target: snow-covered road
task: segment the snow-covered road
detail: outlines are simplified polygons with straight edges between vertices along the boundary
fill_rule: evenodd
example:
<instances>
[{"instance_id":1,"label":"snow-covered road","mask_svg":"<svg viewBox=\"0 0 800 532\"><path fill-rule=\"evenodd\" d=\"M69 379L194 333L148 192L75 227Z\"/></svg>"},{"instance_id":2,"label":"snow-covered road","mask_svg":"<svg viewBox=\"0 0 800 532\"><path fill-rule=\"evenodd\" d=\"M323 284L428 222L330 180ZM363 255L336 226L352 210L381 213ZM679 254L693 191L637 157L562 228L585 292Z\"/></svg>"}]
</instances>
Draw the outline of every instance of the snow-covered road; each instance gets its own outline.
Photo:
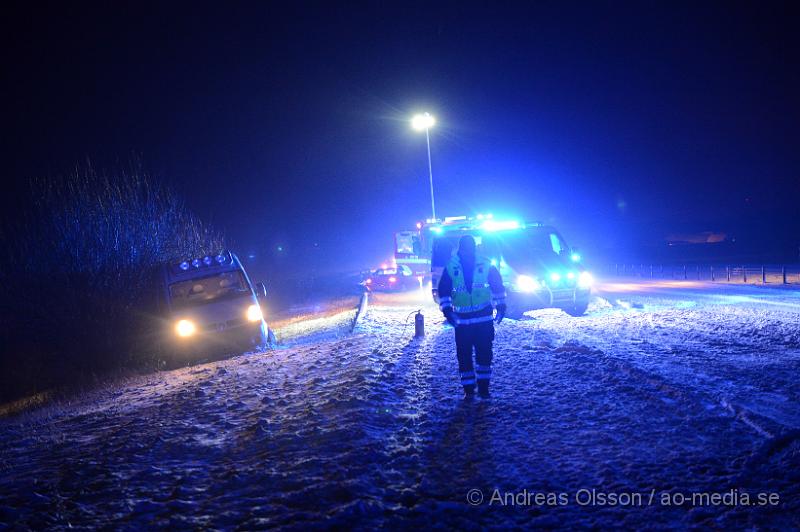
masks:
<instances>
[{"instance_id":1,"label":"snow-covered road","mask_svg":"<svg viewBox=\"0 0 800 532\"><path fill-rule=\"evenodd\" d=\"M258 528L275 527L455 527L530 526L669 527L694 525L800 527L800 386L796 383L800 366L800 292L691 283L619 281L601 284L587 316L575 319L557 310L537 311L522 321L507 320L497 327L492 400L464 403L458 385L451 330L443 327L440 315L423 294L377 297L352 335L318 335L313 343L295 341L291 347L141 378L59 405L0 422L0 524L28 528L81 526ZM765 505L701 504L714 494L738 499L764 497ZM412 311L423 307L428 335L414 340ZM331 327L341 332L343 316L331 316Z\"/></svg>"}]
</instances>

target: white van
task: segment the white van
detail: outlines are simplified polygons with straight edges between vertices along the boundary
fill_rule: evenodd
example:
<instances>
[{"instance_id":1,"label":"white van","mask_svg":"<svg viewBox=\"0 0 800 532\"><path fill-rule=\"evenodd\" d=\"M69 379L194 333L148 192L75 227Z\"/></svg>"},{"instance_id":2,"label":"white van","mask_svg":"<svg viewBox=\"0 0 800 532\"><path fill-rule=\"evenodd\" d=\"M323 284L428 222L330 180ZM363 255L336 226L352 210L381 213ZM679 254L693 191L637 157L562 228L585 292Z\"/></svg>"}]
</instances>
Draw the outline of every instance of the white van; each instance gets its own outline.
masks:
<instances>
[{"instance_id":1,"label":"white van","mask_svg":"<svg viewBox=\"0 0 800 532\"><path fill-rule=\"evenodd\" d=\"M213 256L206 256L163 266L163 285L168 317L166 334L168 350L182 359L195 358L205 355L230 354L262 349L268 346L271 335L263 316L259 300L267 295L263 284L252 285L238 257L228 250Z\"/></svg>"}]
</instances>

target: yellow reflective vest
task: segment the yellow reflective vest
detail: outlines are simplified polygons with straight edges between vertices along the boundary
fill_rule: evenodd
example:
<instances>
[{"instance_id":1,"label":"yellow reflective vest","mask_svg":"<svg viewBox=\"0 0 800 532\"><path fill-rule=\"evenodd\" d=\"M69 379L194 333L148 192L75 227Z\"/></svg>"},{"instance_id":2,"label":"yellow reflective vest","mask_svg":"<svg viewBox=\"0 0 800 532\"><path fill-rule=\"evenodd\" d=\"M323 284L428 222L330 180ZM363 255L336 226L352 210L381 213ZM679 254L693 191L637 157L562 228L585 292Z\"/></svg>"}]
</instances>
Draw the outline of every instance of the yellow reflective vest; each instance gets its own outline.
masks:
<instances>
[{"instance_id":1,"label":"yellow reflective vest","mask_svg":"<svg viewBox=\"0 0 800 532\"><path fill-rule=\"evenodd\" d=\"M447 271L453 283L452 302L453 310L459 314L475 312L492 306L492 293L488 281L489 271L491 266L488 260L481 256L476 256L473 276L471 293L467 288L463 269L459 255L454 255L450 260L447 266Z\"/></svg>"}]
</instances>

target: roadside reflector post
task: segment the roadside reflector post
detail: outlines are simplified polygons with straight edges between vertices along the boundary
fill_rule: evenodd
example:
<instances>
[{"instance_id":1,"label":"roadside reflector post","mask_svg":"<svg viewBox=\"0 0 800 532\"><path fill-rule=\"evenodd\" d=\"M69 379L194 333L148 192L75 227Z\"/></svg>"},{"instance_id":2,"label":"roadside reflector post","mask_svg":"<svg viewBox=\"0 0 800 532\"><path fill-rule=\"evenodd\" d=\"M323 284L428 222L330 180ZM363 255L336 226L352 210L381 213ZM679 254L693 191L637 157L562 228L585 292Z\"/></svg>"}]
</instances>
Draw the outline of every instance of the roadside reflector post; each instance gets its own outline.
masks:
<instances>
[{"instance_id":1,"label":"roadside reflector post","mask_svg":"<svg viewBox=\"0 0 800 532\"><path fill-rule=\"evenodd\" d=\"M418 311L415 316L415 337L419 338L425 336L424 327L424 317L421 313L421 311Z\"/></svg>"},{"instance_id":2,"label":"roadside reflector post","mask_svg":"<svg viewBox=\"0 0 800 532\"><path fill-rule=\"evenodd\" d=\"M684 263L683 268L683 279L686 280L687 280L687 267Z\"/></svg>"},{"instance_id":3,"label":"roadside reflector post","mask_svg":"<svg viewBox=\"0 0 800 532\"><path fill-rule=\"evenodd\" d=\"M762 265L761 270L762 284L766 284L766 273L765 266Z\"/></svg>"},{"instance_id":4,"label":"roadside reflector post","mask_svg":"<svg viewBox=\"0 0 800 532\"><path fill-rule=\"evenodd\" d=\"M783 284L787 284L786 265L782 266L782 280Z\"/></svg>"},{"instance_id":5,"label":"roadside reflector post","mask_svg":"<svg viewBox=\"0 0 800 532\"><path fill-rule=\"evenodd\" d=\"M743 283L747 283L747 270L745 266L742 266L743 278Z\"/></svg>"},{"instance_id":6,"label":"roadside reflector post","mask_svg":"<svg viewBox=\"0 0 800 532\"><path fill-rule=\"evenodd\" d=\"M712 264L710 267L710 277L712 282L716 281L715 280L714 268Z\"/></svg>"},{"instance_id":7,"label":"roadside reflector post","mask_svg":"<svg viewBox=\"0 0 800 532\"><path fill-rule=\"evenodd\" d=\"M731 277L730 266L726 265L726 276L727 282L729 282L731 281Z\"/></svg>"},{"instance_id":8,"label":"roadside reflector post","mask_svg":"<svg viewBox=\"0 0 800 532\"><path fill-rule=\"evenodd\" d=\"M698 264L696 267L697 280L699 281L701 277L700 265Z\"/></svg>"}]
</instances>

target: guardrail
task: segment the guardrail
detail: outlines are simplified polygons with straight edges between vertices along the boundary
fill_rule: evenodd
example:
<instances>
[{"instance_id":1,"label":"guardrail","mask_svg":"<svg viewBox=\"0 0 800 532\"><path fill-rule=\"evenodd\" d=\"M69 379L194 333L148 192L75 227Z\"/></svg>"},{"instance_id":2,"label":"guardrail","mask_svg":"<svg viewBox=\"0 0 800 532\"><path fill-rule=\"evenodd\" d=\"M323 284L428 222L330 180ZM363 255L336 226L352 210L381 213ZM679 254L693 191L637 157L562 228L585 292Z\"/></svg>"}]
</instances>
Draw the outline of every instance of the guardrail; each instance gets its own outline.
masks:
<instances>
[{"instance_id":1,"label":"guardrail","mask_svg":"<svg viewBox=\"0 0 800 532\"><path fill-rule=\"evenodd\" d=\"M606 274L622 277L634 277L654 279L691 280L730 283L767 284L800 284L800 265L762 265L744 264L740 265L724 264L654 264L642 263L638 264L622 263L616 263L605 268Z\"/></svg>"}]
</instances>

